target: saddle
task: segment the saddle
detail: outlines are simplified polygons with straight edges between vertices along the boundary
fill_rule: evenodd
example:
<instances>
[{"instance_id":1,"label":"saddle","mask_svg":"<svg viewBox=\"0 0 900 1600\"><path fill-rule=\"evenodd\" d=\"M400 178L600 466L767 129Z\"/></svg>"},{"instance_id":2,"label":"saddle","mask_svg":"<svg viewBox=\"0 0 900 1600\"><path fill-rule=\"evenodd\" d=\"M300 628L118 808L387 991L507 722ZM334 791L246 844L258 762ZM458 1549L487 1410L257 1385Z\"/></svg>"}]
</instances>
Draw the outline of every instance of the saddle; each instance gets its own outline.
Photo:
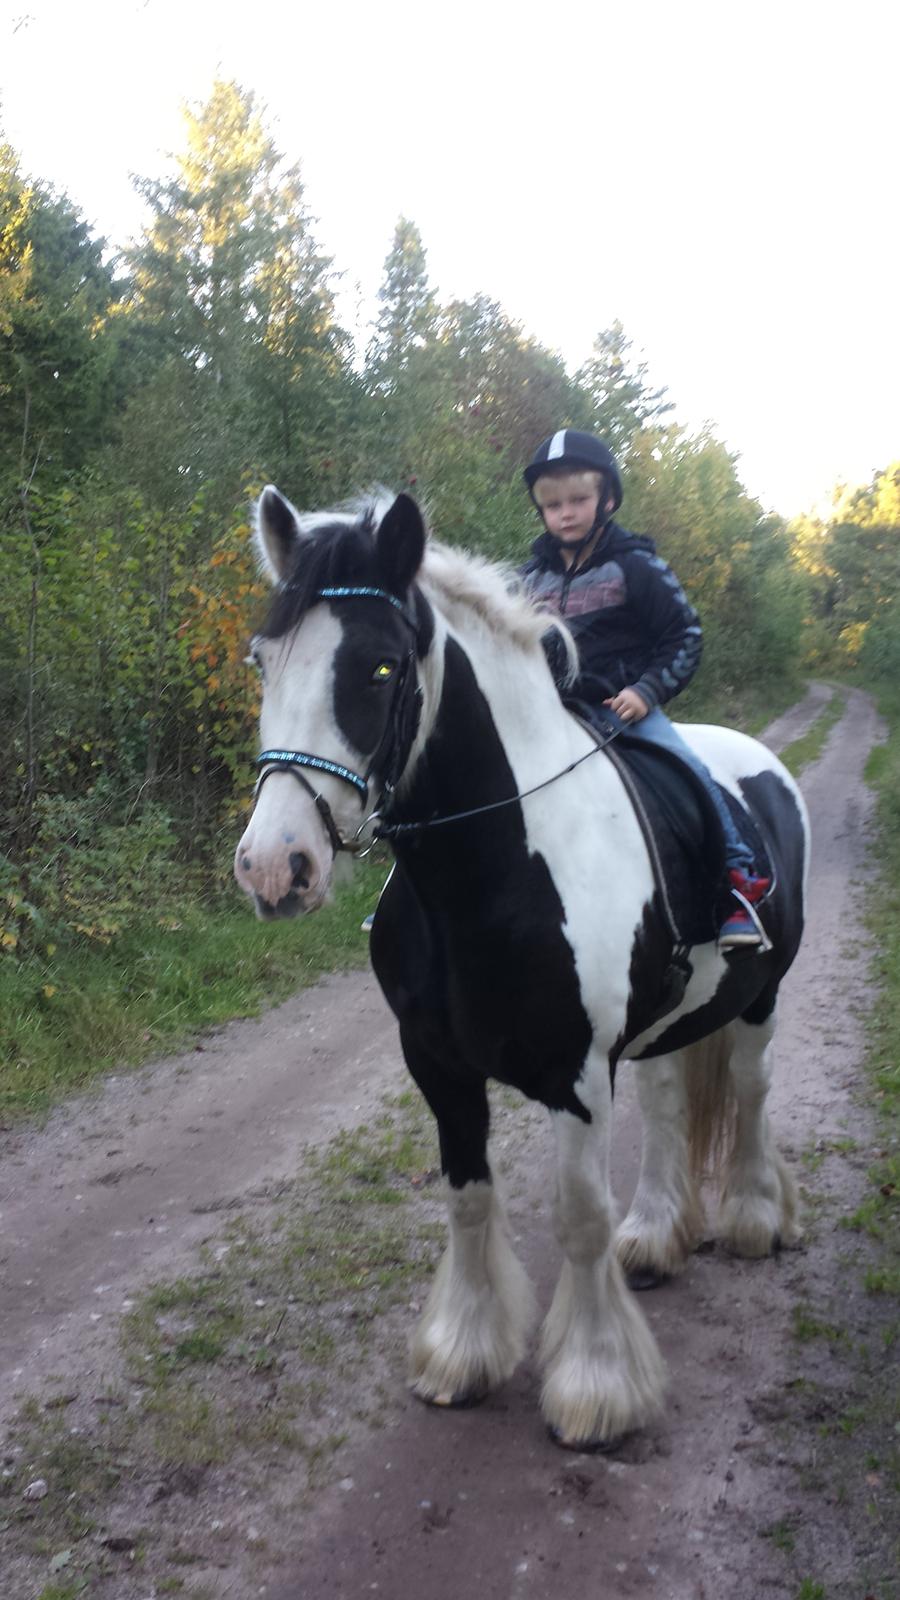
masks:
<instances>
[{"instance_id":1,"label":"saddle","mask_svg":"<svg viewBox=\"0 0 900 1600\"><path fill-rule=\"evenodd\" d=\"M714 941L730 903L725 866L725 842L720 819L704 783L676 753L631 735L618 719L610 716L605 728L596 716L584 725L597 740L613 739L604 749L620 776L640 824L649 853L658 890L675 945L683 947ZM719 784L719 791L735 822L737 830L754 855L754 871L764 877L775 877L765 842L752 814Z\"/></svg>"}]
</instances>

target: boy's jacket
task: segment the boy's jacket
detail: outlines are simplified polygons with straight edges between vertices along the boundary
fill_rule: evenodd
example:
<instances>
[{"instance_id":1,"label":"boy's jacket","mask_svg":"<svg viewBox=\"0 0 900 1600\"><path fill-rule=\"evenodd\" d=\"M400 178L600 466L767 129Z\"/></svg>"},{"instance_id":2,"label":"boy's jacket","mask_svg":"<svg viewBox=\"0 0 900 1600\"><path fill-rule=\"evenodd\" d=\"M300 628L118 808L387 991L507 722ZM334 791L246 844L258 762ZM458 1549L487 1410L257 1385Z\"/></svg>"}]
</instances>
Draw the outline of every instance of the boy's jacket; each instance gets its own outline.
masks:
<instances>
[{"instance_id":1,"label":"boy's jacket","mask_svg":"<svg viewBox=\"0 0 900 1600\"><path fill-rule=\"evenodd\" d=\"M580 664L579 678L567 694L594 706L626 687L634 688L651 709L668 701L687 685L697 668L702 651L702 632L698 617L669 566L658 557L652 538L634 534L611 521L588 561L574 575L563 566L558 542L545 532L534 542L531 559L520 571L534 601L564 618L577 644Z\"/></svg>"}]
</instances>

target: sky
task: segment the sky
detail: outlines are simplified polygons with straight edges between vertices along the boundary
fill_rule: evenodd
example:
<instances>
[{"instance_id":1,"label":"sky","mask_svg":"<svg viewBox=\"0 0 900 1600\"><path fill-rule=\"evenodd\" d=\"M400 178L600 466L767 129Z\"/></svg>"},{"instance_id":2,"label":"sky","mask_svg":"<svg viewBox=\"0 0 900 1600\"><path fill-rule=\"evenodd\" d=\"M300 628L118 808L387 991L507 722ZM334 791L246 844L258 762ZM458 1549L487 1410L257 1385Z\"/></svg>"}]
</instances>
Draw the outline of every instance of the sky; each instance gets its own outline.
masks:
<instances>
[{"instance_id":1,"label":"sky","mask_svg":"<svg viewBox=\"0 0 900 1600\"><path fill-rule=\"evenodd\" d=\"M287 159L300 162L319 241L341 271L343 319L365 334L398 215L420 226L433 284L442 300L485 293L575 369L588 356L596 333L619 318L654 383L667 387L679 420L694 431L706 424L738 454L741 480L766 508L788 515L826 505L835 483L860 484L900 455L900 317L897 303L900 8L880 0L754 0L581 0L549 6L525 0L378 0L279 4L272 0L0 0L0 126L28 172L65 190L99 232L120 247L141 231L143 212L131 176L162 177L183 143L182 107L206 99L216 76L235 79L264 103L268 128Z\"/></svg>"}]
</instances>

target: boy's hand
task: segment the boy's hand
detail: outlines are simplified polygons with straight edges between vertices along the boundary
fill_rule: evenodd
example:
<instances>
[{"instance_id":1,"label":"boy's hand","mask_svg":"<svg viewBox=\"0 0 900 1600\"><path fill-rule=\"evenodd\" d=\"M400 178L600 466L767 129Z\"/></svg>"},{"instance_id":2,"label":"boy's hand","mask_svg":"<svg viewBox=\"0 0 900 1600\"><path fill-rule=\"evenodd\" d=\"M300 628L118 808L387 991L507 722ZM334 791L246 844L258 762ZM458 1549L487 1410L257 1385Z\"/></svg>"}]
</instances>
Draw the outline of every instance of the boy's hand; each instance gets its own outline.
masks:
<instances>
[{"instance_id":1,"label":"boy's hand","mask_svg":"<svg viewBox=\"0 0 900 1600\"><path fill-rule=\"evenodd\" d=\"M648 713L650 708L636 690L626 687L616 695L604 701L605 705L610 707L624 722L630 723L640 722Z\"/></svg>"}]
</instances>

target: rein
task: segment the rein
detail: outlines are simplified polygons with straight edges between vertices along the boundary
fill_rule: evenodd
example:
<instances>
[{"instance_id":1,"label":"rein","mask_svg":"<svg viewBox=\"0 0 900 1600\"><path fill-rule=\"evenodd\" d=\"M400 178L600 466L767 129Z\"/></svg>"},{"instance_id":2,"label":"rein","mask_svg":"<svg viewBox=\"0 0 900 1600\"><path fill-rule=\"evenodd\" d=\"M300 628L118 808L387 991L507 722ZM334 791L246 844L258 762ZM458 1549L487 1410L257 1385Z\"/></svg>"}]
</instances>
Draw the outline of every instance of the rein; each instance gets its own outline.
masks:
<instances>
[{"instance_id":1,"label":"rein","mask_svg":"<svg viewBox=\"0 0 900 1600\"><path fill-rule=\"evenodd\" d=\"M411 648L403 663L393 697L392 716L364 775L330 759L306 752L267 748L254 763L261 770L253 792L254 804L266 779L279 770L289 772L314 800L335 853L344 852L365 857L379 839L390 841L501 810L545 789L606 748L622 730L616 726L602 739L589 727L595 741L594 747L548 778L511 797L455 813L411 822L391 823L383 821L378 808L365 817L351 840L344 839L337 827L328 801L305 776L304 769L324 772L348 784L360 794L363 808L368 802L370 778L385 745L393 741L394 748L382 792L389 804L400 772L402 744L399 734L399 724L415 653ZM400 600L387 591L373 586L340 586L320 589L315 599L374 598L385 600L398 611L418 639L418 627ZM364 843L363 834L371 827L370 839ZM422 695L417 685L415 695Z\"/></svg>"},{"instance_id":2,"label":"rein","mask_svg":"<svg viewBox=\"0 0 900 1600\"><path fill-rule=\"evenodd\" d=\"M460 812L415 822L381 825L373 831L373 841L383 839L389 840L471 818L501 809L514 804L548 787L570 773L593 756L603 751L622 730L614 727L605 738L600 739L592 729L588 729L596 739L594 747L553 775L528 789L501 800ZM380 814L376 811L366 821L365 826L377 818Z\"/></svg>"}]
</instances>

